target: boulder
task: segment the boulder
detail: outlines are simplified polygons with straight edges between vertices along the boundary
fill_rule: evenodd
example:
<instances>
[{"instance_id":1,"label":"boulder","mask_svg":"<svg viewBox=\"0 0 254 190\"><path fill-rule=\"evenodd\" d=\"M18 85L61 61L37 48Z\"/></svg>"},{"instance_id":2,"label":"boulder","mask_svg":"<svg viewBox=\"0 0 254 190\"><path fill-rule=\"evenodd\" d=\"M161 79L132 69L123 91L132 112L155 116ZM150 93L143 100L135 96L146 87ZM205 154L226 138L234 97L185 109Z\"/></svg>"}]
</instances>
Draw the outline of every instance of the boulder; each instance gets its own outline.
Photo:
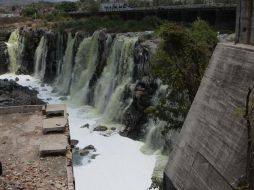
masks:
<instances>
[{"instance_id":1,"label":"boulder","mask_svg":"<svg viewBox=\"0 0 254 190\"><path fill-rule=\"evenodd\" d=\"M109 129L105 126L99 126L95 127L93 131L107 131Z\"/></svg>"},{"instance_id":2,"label":"boulder","mask_svg":"<svg viewBox=\"0 0 254 190\"><path fill-rule=\"evenodd\" d=\"M90 154L90 152L96 152L96 150L94 146L93 145L89 145L84 148L80 150L79 149L79 154L82 156L86 156Z\"/></svg>"},{"instance_id":3,"label":"boulder","mask_svg":"<svg viewBox=\"0 0 254 190\"><path fill-rule=\"evenodd\" d=\"M82 156L86 156L91 152L89 150L85 150L81 149L79 152L80 155Z\"/></svg>"},{"instance_id":4,"label":"boulder","mask_svg":"<svg viewBox=\"0 0 254 190\"><path fill-rule=\"evenodd\" d=\"M99 154L92 154L91 157L91 159L95 159Z\"/></svg>"},{"instance_id":5,"label":"boulder","mask_svg":"<svg viewBox=\"0 0 254 190\"><path fill-rule=\"evenodd\" d=\"M94 146L93 145L89 145L84 148L82 149L85 150L91 151L95 152L96 150Z\"/></svg>"},{"instance_id":6,"label":"boulder","mask_svg":"<svg viewBox=\"0 0 254 190\"><path fill-rule=\"evenodd\" d=\"M64 97L60 97L59 100L64 101L68 100L67 99L67 97L63 96Z\"/></svg>"},{"instance_id":7,"label":"boulder","mask_svg":"<svg viewBox=\"0 0 254 190\"><path fill-rule=\"evenodd\" d=\"M70 145L74 147L75 146L80 142L77 140L73 139L70 141Z\"/></svg>"},{"instance_id":8,"label":"boulder","mask_svg":"<svg viewBox=\"0 0 254 190\"><path fill-rule=\"evenodd\" d=\"M84 125L79 128L89 128L89 124L88 123Z\"/></svg>"}]
</instances>

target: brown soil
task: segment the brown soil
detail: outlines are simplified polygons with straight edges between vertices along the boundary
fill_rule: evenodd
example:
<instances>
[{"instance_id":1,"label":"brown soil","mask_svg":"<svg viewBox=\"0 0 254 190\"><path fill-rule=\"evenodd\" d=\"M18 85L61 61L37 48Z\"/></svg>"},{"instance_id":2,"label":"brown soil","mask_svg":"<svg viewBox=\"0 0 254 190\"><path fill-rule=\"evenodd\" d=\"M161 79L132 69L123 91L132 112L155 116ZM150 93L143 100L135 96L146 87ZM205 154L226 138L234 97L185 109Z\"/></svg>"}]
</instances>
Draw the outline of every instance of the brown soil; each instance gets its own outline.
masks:
<instances>
[{"instance_id":1,"label":"brown soil","mask_svg":"<svg viewBox=\"0 0 254 190\"><path fill-rule=\"evenodd\" d=\"M56 190L58 189L63 190L67 189L66 162L66 157L59 157L39 158L39 142L42 135L42 122L43 116L40 111L34 113L27 113L5 114L0 115L0 160L3 165L3 176L0 177L0 190L17 190L21 189L28 190Z\"/></svg>"}]
</instances>

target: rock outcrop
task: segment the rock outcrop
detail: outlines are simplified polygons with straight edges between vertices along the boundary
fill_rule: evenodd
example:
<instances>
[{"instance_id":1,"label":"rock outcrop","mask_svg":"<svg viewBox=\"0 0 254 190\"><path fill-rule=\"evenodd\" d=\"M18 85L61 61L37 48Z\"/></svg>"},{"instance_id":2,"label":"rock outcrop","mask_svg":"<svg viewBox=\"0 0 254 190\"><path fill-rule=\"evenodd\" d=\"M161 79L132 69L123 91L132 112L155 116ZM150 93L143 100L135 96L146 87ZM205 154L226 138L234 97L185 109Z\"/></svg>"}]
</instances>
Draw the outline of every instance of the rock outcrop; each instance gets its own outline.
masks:
<instances>
[{"instance_id":1,"label":"rock outcrop","mask_svg":"<svg viewBox=\"0 0 254 190\"><path fill-rule=\"evenodd\" d=\"M0 80L0 107L10 106L29 105L41 105L45 104L44 102L37 97L38 92L34 90L29 89L28 87L24 87L18 84L15 81L11 80L9 81L6 79L2 80Z\"/></svg>"},{"instance_id":2,"label":"rock outcrop","mask_svg":"<svg viewBox=\"0 0 254 190\"><path fill-rule=\"evenodd\" d=\"M10 35L10 32L6 31L1 31L0 34L0 74L2 74L8 71L8 58L7 47L6 42L7 42Z\"/></svg>"},{"instance_id":3,"label":"rock outcrop","mask_svg":"<svg viewBox=\"0 0 254 190\"><path fill-rule=\"evenodd\" d=\"M147 116L144 111L148 107L151 105L151 100L158 87L156 82L151 76L150 69L150 61L151 55L154 50L157 46L156 44L151 41L145 42L147 43L142 43L138 41L135 46L134 51L134 64L133 81L136 81L136 85L133 92L131 92L127 88L124 99L126 99L131 94L133 98L132 104L129 107L124 114L123 118L123 122L126 126L125 130L122 134L134 139L142 138L145 133L144 126L147 122Z\"/></svg>"}]
</instances>

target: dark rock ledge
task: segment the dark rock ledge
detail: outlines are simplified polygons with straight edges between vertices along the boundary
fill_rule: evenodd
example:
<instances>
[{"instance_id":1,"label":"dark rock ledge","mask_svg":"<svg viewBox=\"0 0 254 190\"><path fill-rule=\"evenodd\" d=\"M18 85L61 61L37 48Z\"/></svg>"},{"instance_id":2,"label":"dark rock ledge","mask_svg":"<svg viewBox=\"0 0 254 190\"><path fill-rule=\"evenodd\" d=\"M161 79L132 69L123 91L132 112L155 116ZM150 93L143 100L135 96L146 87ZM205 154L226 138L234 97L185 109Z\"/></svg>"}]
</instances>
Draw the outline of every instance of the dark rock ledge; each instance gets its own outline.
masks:
<instances>
[{"instance_id":1,"label":"dark rock ledge","mask_svg":"<svg viewBox=\"0 0 254 190\"><path fill-rule=\"evenodd\" d=\"M24 87L18 84L13 80L8 81L7 79L3 79L5 80L0 80L0 107L12 106L29 105L42 105L46 103L44 102L37 97L38 92L36 90L32 90L27 87Z\"/></svg>"}]
</instances>

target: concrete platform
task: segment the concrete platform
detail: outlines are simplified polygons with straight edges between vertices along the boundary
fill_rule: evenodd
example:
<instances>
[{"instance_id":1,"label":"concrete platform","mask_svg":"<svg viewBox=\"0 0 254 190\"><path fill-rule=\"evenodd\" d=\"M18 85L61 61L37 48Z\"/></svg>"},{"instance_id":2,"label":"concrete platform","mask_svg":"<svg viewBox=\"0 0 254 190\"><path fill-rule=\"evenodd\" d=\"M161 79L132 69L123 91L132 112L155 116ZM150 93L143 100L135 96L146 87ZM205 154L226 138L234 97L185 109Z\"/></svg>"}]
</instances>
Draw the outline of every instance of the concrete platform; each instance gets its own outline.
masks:
<instances>
[{"instance_id":1,"label":"concrete platform","mask_svg":"<svg viewBox=\"0 0 254 190\"><path fill-rule=\"evenodd\" d=\"M45 135L41 137L39 150L41 158L42 157L47 156L64 155L66 154L66 149L68 144L67 140L67 136L63 134L56 134L52 135Z\"/></svg>"},{"instance_id":2,"label":"concrete platform","mask_svg":"<svg viewBox=\"0 0 254 190\"><path fill-rule=\"evenodd\" d=\"M55 117L51 118L48 118L43 120L43 134L49 133L52 132L64 132L68 122L66 118L64 117Z\"/></svg>"},{"instance_id":3,"label":"concrete platform","mask_svg":"<svg viewBox=\"0 0 254 190\"><path fill-rule=\"evenodd\" d=\"M47 117L58 116L62 116L66 117L66 106L63 104L49 104L51 105L46 105L46 113Z\"/></svg>"}]
</instances>

